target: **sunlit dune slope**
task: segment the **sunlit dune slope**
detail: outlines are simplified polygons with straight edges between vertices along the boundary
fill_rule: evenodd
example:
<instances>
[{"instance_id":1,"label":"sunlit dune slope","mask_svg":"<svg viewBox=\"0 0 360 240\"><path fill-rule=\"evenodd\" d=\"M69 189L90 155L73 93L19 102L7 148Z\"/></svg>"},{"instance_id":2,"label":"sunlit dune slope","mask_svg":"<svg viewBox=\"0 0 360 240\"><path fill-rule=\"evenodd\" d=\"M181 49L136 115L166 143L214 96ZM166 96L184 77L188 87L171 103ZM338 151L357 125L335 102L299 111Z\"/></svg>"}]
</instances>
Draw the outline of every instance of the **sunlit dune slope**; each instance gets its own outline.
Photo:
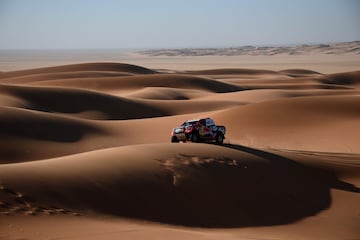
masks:
<instances>
[{"instance_id":1,"label":"sunlit dune slope","mask_svg":"<svg viewBox=\"0 0 360 240\"><path fill-rule=\"evenodd\" d=\"M268 101L227 110L211 115L228 126L228 136L231 141L242 144L253 146L271 148L298 149L331 152L360 152L360 121L360 97L357 95L351 96L343 96L329 96L303 97Z\"/></svg>"}]
</instances>

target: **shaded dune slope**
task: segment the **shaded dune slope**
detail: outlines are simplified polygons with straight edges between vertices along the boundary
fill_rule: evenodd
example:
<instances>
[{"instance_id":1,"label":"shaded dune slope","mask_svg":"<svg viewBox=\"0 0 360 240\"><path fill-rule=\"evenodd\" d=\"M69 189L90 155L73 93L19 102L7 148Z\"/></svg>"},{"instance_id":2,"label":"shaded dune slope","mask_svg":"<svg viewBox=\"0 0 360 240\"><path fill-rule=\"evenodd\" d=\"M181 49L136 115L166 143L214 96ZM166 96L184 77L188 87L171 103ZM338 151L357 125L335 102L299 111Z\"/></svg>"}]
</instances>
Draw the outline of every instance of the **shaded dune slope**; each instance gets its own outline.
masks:
<instances>
[{"instance_id":1,"label":"shaded dune slope","mask_svg":"<svg viewBox=\"0 0 360 240\"><path fill-rule=\"evenodd\" d=\"M293 98L311 96L324 96L347 95L355 95L360 94L359 90L347 89L314 89L310 91L306 90L272 89L254 89L250 90L237 92L226 93L222 93L214 95L204 95L206 96L195 98L198 100L227 101L231 101L233 102L238 101L239 103L246 104L261 102L279 99Z\"/></svg>"},{"instance_id":2,"label":"shaded dune slope","mask_svg":"<svg viewBox=\"0 0 360 240\"><path fill-rule=\"evenodd\" d=\"M310 76L312 77L322 75L321 73L315 71L304 69L287 69L279 71L279 73L282 73L287 75L291 77L299 77Z\"/></svg>"},{"instance_id":3,"label":"shaded dune slope","mask_svg":"<svg viewBox=\"0 0 360 240\"><path fill-rule=\"evenodd\" d=\"M49 141L74 142L82 138L85 133L98 133L102 131L94 125L92 125L75 119L67 118L60 116L54 116L50 114L40 114L34 111L7 107L1 107L1 120L0 118L1 135L29 138L35 138L40 140Z\"/></svg>"},{"instance_id":4,"label":"shaded dune slope","mask_svg":"<svg viewBox=\"0 0 360 240\"><path fill-rule=\"evenodd\" d=\"M318 80L322 83L333 85L341 85L359 87L360 85L360 71L353 71L355 72L341 73L327 75L322 78L321 78Z\"/></svg>"},{"instance_id":5,"label":"shaded dune slope","mask_svg":"<svg viewBox=\"0 0 360 240\"><path fill-rule=\"evenodd\" d=\"M208 111L236 106L243 103L236 101L215 101L209 100L195 101L182 101L178 100L165 102L160 100L152 100L121 97L111 95L96 91L91 91L79 89L75 89L52 87L39 87L12 85L1 85L0 88L4 101L4 105L9 104L13 107L22 108L51 113L61 113L70 116L88 119L119 120L148 118Z\"/></svg>"},{"instance_id":6,"label":"shaded dune slope","mask_svg":"<svg viewBox=\"0 0 360 240\"><path fill-rule=\"evenodd\" d=\"M10 86L1 85L0 89L3 93L22 99L24 103L24 106L18 106L34 110L46 112L73 114L83 117L93 119L129 119L162 116L167 115L166 112L151 106L128 99L114 96L102 93L78 89L37 87L19 86Z\"/></svg>"},{"instance_id":7,"label":"shaded dune slope","mask_svg":"<svg viewBox=\"0 0 360 240\"><path fill-rule=\"evenodd\" d=\"M97 144L93 145L92 141L108 135L109 133L98 125L83 120L35 111L9 107L0 107L0 164L18 162L31 161L72 154L102 148Z\"/></svg>"},{"instance_id":8,"label":"shaded dune slope","mask_svg":"<svg viewBox=\"0 0 360 240\"><path fill-rule=\"evenodd\" d=\"M104 150L45 161L4 166L0 170L0 180L4 187L15 190L25 196L31 196L32 205L45 206L52 204L74 211L92 211L181 225L207 227L230 227L261 226L290 223L315 214L331 205L330 189L335 188L356 193L359 189L349 184L339 181L331 173L299 164L290 159L253 149L231 145L227 148L203 144L195 145L181 145L161 144L132 146ZM26 169L27 173L22 181L35 183L36 188L26 188L15 177ZM99 157L102 163L99 169ZM47 182L42 179L52 179Z\"/></svg>"},{"instance_id":9,"label":"shaded dune slope","mask_svg":"<svg viewBox=\"0 0 360 240\"><path fill-rule=\"evenodd\" d=\"M273 89L296 90L310 90L331 89L338 90L345 89L355 89L355 87L350 85L338 84L331 84L324 82L323 77L293 77L295 78L283 79L274 78L272 79L244 79L240 78L234 79L235 78L229 79L225 79L224 82L243 87L243 88L248 90L265 89Z\"/></svg>"}]
</instances>

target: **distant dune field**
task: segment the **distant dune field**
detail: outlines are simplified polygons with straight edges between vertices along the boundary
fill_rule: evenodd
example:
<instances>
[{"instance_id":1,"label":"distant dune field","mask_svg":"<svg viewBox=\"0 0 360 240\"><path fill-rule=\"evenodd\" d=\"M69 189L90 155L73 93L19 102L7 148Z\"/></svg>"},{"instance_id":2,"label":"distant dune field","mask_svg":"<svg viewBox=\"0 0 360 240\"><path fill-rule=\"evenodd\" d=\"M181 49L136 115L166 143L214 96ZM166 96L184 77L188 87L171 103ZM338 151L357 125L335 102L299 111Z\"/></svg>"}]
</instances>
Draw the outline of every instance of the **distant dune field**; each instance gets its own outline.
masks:
<instances>
[{"instance_id":1,"label":"distant dune field","mask_svg":"<svg viewBox=\"0 0 360 240\"><path fill-rule=\"evenodd\" d=\"M285 68L267 70L251 68L230 67L226 68L152 69L130 64L103 63L82 63L32 69L0 72L0 239L360 239L360 70L325 73L316 68L302 69ZM211 116L219 124L228 127L224 145L200 143L170 143L170 130L188 119Z\"/></svg>"}]
</instances>

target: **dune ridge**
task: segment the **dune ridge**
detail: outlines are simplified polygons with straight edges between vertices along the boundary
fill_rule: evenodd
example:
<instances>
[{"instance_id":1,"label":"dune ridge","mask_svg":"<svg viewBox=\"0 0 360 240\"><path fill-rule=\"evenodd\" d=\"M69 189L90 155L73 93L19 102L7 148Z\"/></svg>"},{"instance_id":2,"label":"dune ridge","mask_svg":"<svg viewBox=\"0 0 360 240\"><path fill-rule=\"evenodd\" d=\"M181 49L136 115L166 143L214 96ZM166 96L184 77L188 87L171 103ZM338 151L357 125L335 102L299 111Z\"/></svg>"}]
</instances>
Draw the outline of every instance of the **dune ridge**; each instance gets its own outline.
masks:
<instances>
[{"instance_id":1,"label":"dune ridge","mask_svg":"<svg viewBox=\"0 0 360 240\"><path fill-rule=\"evenodd\" d=\"M150 74L152 75L142 76L136 75L132 76L101 78L86 78L78 79L56 80L36 82L31 83L35 85L50 86L68 86L103 90L126 89L131 89L129 90L140 89L146 87L161 87L178 88L193 89L193 88L207 91L216 92L239 91L241 88L228 83L220 82L214 79L207 78L188 75L164 74Z\"/></svg>"},{"instance_id":2,"label":"dune ridge","mask_svg":"<svg viewBox=\"0 0 360 240\"><path fill-rule=\"evenodd\" d=\"M58 66L41 68L25 70L14 71L8 72L2 72L0 76L1 78L5 78L21 76L28 75L36 74L53 73L76 72L83 71L100 71L121 72L139 74L146 74L155 73L155 71L139 66L129 64L121 63L105 63L102 62L98 63L89 63L73 64Z\"/></svg>"},{"instance_id":3,"label":"dune ridge","mask_svg":"<svg viewBox=\"0 0 360 240\"><path fill-rule=\"evenodd\" d=\"M290 239L355 239L359 236L360 164L360 108L359 71L325 74L309 69L284 68L280 71L240 68L223 68L193 71L153 70L134 65L118 63L86 63L0 73L0 226L22 226L23 232L6 227L0 230L0 238L25 238L34 239L42 234L56 238L69 238L69 222L77 227L84 221L93 226L94 236L104 236L110 231L113 235L108 239L117 239L133 233L141 239L145 236L155 237L171 230L171 236L186 236L190 239L206 239L210 237L226 239L262 239L267 238ZM186 120L211 116L217 124L227 126L225 145L202 143L170 144L170 130ZM88 230L78 227L79 235L74 239L88 239ZM145 233L130 230L134 226L144 229ZM40 229L34 222L47 226Z\"/></svg>"}]
</instances>

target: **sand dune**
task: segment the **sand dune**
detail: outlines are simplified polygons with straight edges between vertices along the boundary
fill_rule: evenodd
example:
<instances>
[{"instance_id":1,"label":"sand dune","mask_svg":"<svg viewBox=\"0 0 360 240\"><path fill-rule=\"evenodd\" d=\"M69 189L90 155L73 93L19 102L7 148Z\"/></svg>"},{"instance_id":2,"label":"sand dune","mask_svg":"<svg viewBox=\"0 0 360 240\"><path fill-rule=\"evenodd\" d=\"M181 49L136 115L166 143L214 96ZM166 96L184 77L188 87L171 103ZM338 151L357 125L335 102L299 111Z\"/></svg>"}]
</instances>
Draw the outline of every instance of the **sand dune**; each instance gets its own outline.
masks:
<instances>
[{"instance_id":1,"label":"sand dune","mask_svg":"<svg viewBox=\"0 0 360 240\"><path fill-rule=\"evenodd\" d=\"M350 86L358 88L360 84L360 71L354 71L356 72L341 73L335 74L331 74L326 76L322 78L320 78L320 82L328 84L343 85L350 85Z\"/></svg>"},{"instance_id":2,"label":"sand dune","mask_svg":"<svg viewBox=\"0 0 360 240\"><path fill-rule=\"evenodd\" d=\"M201 90L189 89L176 88L162 87L147 87L140 90L133 92L131 92L128 96L136 98L144 99L165 100L188 100L206 95L209 95L209 93L205 91Z\"/></svg>"},{"instance_id":3,"label":"sand dune","mask_svg":"<svg viewBox=\"0 0 360 240\"><path fill-rule=\"evenodd\" d=\"M355 191L356 187L340 182L330 174L322 176L321 172L274 155L270 158L265 159L266 153L248 153L246 148L229 148L200 144L196 147L193 143L188 145L156 144L154 145L140 145L96 151L73 156L23 164L3 166L0 177L7 180L6 188L15 189L24 196L31 196L46 205L53 205L73 211L98 211L117 215L148 219L177 224L212 227L231 227L269 225L293 222L329 207L330 203L330 188L342 188L346 191ZM24 188L23 181L35 184L37 189ZM14 177L25 171L28 172L21 181ZM102 164L100 168L98 158L102 158ZM301 188L303 184L308 185L306 189ZM290 194L293 199L286 199ZM51 178L51 181L42 181ZM125 160L131 157L131 161Z\"/></svg>"},{"instance_id":4,"label":"sand dune","mask_svg":"<svg viewBox=\"0 0 360 240\"><path fill-rule=\"evenodd\" d=\"M152 74L145 76L138 76L140 75L126 77L92 78L58 80L35 82L31 84L45 86L67 86L79 88L85 88L97 90L116 91L141 89L147 87L162 87L175 88L196 89L214 92L223 92L238 91L242 88L233 85L208 78L187 75L167 74Z\"/></svg>"},{"instance_id":5,"label":"sand dune","mask_svg":"<svg viewBox=\"0 0 360 240\"><path fill-rule=\"evenodd\" d=\"M309 69L283 67L281 71L240 68L223 68L193 71L153 70L134 65L115 63L86 63L0 73L0 238L9 239L117 239L121 238L190 239L356 239L360 236L359 225L360 177L360 100L359 71L325 74ZM227 126L225 144L188 143L170 144L170 130L187 120L211 116L218 124Z\"/></svg>"},{"instance_id":6,"label":"sand dune","mask_svg":"<svg viewBox=\"0 0 360 240\"><path fill-rule=\"evenodd\" d=\"M244 145L255 145L258 147L306 150L329 152L341 152L360 153L359 135L360 99L359 95L351 96L335 96L327 96L305 97L268 101L227 110L213 115L215 119L219 119L227 125L229 129L229 138L235 142Z\"/></svg>"},{"instance_id":7,"label":"sand dune","mask_svg":"<svg viewBox=\"0 0 360 240\"><path fill-rule=\"evenodd\" d=\"M265 74L280 75L282 74L274 71L267 70L251 69L237 69L225 68L223 69L212 69L204 70L190 71L186 71L186 73L198 75L232 75L236 74L247 75L260 75Z\"/></svg>"},{"instance_id":8,"label":"sand dune","mask_svg":"<svg viewBox=\"0 0 360 240\"><path fill-rule=\"evenodd\" d=\"M80 89L41 87L17 86L3 85L1 87L4 93L20 99L25 103L23 107L29 109L45 112L60 113L81 116L85 118L96 119L119 119L140 118L153 117L167 115L165 112L145 104L140 103L129 99L114 96L98 92L89 91Z\"/></svg>"},{"instance_id":9,"label":"sand dune","mask_svg":"<svg viewBox=\"0 0 360 240\"><path fill-rule=\"evenodd\" d=\"M21 84L34 82L45 81L65 79L74 79L89 78L112 77L131 76L134 74L125 72L107 71L75 71L73 72L65 72L45 73L31 74L27 75L23 75L12 77L5 77L2 79L0 79L0 82L14 84L14 83ZM1 78L1 73L0 76Z\"/></svg>"},{"instance_id":10,"label":"sand dune","mask_svg":"<svg viewBox=\"0 0 360 240\"><path fill-rule=\"evenodd\" d=\"M26 70L15 71L9 72L5 72L1 73L0 77L5 78L21 76L27 75L40 74L51 73L49 74L58 73L70 72L89 71L102 71L117 72L121 72L139 74L146 74L155 73L155 71L139 66L122 63L85 63L81 64L75 64L59 66L42 68Z\"/></svg>"}]
</instances>

